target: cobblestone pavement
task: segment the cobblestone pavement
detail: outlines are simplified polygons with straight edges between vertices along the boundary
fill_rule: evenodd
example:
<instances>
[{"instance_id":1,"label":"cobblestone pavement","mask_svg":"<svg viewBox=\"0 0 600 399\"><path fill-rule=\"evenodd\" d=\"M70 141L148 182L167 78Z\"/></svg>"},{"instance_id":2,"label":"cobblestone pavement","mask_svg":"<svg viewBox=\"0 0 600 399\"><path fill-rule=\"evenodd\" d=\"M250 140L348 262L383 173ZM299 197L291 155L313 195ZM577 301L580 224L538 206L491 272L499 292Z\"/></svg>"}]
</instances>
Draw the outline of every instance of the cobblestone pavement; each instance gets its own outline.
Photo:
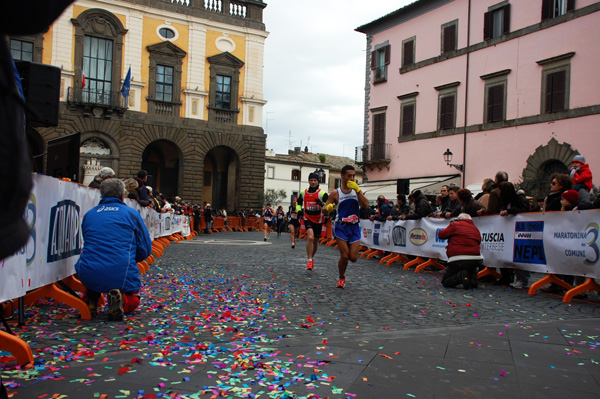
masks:
<instances>
[{"instance_id":1,"label":"cobblestone pavement","mask_svg":"<svg viewBox=\"0 0 600 399\"><path fill-rule=\"evenodd\" d=\"M564 304L558 296L543 294L529 296L526 291L483 284L477 290L447 289L441 286L441 271L403 271L399 262L387 267L374 260L361 259L348 267L346 289L336 289L338 250L320 245L312 272L306 270L305 240L292 249L288 235L272 235L265 243L261 232L206 234L168 247L144 278L144 295L140 311L121 323L108 323L102 313L97 320L79 321L72 312L49 302L29 311L34 319L21 333L36 353L36 369L27 371L5 368L1 375L14 397L39 398L63 395L70 398L107 397L139 398L164 397L197 398L209 397L344 398L462 398L466 397L505 398L559 397L596 398L600 395L600 356L596 355L600 331L600 297L594 293L587 300Z\"/></svg>"}]
</instances>

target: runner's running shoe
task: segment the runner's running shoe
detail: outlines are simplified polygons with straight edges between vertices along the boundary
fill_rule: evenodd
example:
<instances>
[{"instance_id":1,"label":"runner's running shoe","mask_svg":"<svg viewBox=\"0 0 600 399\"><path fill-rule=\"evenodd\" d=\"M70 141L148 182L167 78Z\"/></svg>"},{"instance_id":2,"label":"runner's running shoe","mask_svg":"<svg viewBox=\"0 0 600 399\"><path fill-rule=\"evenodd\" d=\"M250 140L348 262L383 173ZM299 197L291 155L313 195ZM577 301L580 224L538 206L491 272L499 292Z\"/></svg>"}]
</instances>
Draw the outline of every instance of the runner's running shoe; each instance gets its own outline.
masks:
<instances>
[{"instance_id":1,"label":"runner's running shoe","mask_svg":"<svg viewBox=\"0 0 600 399\"><path fill-rule=\"evenodd\" d=\"M344 277L340 277L338 281L336 287L339 288L344 288L345 286L345 279Z\"/></svg>"},{"instance_id":2,"label":"runner's running shoe","mask_svg":"<svg viewBox=\"0 0 600 399\"><path fill-rule=\"evenodd\" d=\"M314 266L314 260L312 259L308 260L307 261L307 270L313 270Z\"/></svg>"}]
</instances>

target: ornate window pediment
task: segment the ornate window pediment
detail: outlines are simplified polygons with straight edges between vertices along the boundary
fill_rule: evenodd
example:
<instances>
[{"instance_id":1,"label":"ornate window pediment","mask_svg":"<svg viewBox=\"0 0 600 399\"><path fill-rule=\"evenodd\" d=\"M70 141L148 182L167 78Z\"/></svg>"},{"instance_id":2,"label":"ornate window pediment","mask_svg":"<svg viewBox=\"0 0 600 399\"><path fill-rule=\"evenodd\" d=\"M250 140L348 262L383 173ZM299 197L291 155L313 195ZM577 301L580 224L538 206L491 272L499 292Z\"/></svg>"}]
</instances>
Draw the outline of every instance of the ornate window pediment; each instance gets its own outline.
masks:
<instances>
[{"instance_id":1,"label":"ornate window pediment","mask_svg":"<svg viewBox=\"0 0 600 399\"><path fill-rule=\"evenodd\" d=\"M210 79L209 102L208 106L209 112L209 120L230 124L236 124L239 111L238 105L239 97L239 81L240 69L244 66L244 62L229 52L224 52L207 58L210 65Z\"/></svg>"},{"instance_id":2,"label":"ornate window pediment","mask_svg":"<svg viewBox=\"0 0 600 399\"><path fill-rule=\"evenodd\" d=\"M147 98L149 103L149 113L178 117L179 116L181 101L181 92L182 60L188 54L170 41L163 41L146 47L150 54L149 79L149 94Z\"/></svg>"}]
</instances>

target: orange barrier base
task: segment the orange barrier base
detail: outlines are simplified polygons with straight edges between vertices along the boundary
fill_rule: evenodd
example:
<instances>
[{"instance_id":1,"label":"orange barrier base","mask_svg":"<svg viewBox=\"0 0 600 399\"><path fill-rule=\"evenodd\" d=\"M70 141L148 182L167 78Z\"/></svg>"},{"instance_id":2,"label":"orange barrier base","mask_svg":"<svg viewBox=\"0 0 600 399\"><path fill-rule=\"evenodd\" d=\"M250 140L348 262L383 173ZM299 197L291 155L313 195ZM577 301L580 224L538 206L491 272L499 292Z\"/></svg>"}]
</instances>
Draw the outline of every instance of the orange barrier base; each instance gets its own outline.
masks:
<instances>
[{"instance_id":1,"label":"orange barrier base","mask_svg":"<svg viewBox=\"0 0 600 399\"><path fill-rule=\"evenodd\" d=\"M384 264L382 263L386 262L392 258L396 256L397 255L393 252L392 251L389 255L385 256L380 259L379 264Z\"/></svg>"},{"instance_id":2,"label":"orange barrier base","mask_svg":"<svg viewBox=\"0 0 600 399\"><path fill-rule=\"evenodd\" d=\"M397 254L386 262L386 266L388 267L393 263L397 261L399 261L403 263L406 263L410 261L406 256L400 253Z\"/></svg>"},{"instance_id":3,"label":"orange barrier base","mask_svg":"<svg viewBox=\"0 0 600 399\"><path fill-rule=\"evenodd\" d=\"M367 260L371 259L371 257L382 254L386 253L385 252L380 250L376 250L372 252L366 257Z\"/></svg>"},{"instance_id":4,"label":"orange barrier base","mask_svg":"<svg viewBox=\"0 0 600 399\"><path fill-rule=\"evenodd\" d=\"M360 258L362 258L374 252L378 251L378 250L370 248L360 254Z\"/></svg>"},{"instance_id":5,"label":"orange barrier base","mask_svg":"<svg viewBox=\"0 0 600 399\"><path fill-rule=\"evenodd\" d=\"M430 266L433 266L439 269L444 270L445 270L445 266L442 265L434 259L430 258L430 259L423 263L417 266L414 273L418 273L424 269Z\"/></svg>"},{"instance_id":6,"label":"orange barrier base","mask_svg":"<svg viewBox=\"0 0 600 399\"><path fill-rule=\"evenodd\" d=\"M403 270L408 270L410 267L418 265L425 262L420 256L416 256L418 257L414 259L413 260L408 262L404 265Z\"/></svg>"},{"instance_id":7,"label":"orange barrier base","mask_svg":"<svg viewBox=\"0 0 600 399\"><path fill-rule=\"evenodd\" d=\"M503 276L495 270L489 267L485 267L484 269L477 273L477 279L479 279L485 276L490 275L494 276L494 277L499 279Z\"/></svg>"},{"instance_id":8,"label":"orange barrier base","mask_svg":"<svg viewBox=\"0 0 600 399\"><path fill-rule=\"evenodd\" d=\"M0 348L4 351L10 352L14 356L16 360L17 364L21 366L29 364L33 364L34 359L33 358L32 352L28 344L24 341L18 337L3 331L0 331Z\"/></svg>"},{"instance_id":9,"label":"orange barrier base","mask_svg":"<svg viewBox=\"0 0 600 399\"><path fill-rule=\"evenodd\" d=\"M582 294L588 291L594 291L600 292L600 285L592 278L587 278L584 283L571 289L567 291L563 298L563 303L571 303L572 298L577 295Z\"/></svg>"},{"instance_id":10,"label":"orange barrier base","mask_svg":"<svg viewBox=\"0 0 600 399\"><path fill-rule=\"evenodd\" d=\"M573 287L569 284L564 281L553 274L549 274L541 279L530 285L528 292L529 295L535 295L538 289L544 286L544 285L554 283L566 289L567 291L572 289Z\"/></svg>"},{"instance_id":11,"label":"orange barrier base","mask_svg":"<svg viewBox=\"0 0 600 399\"><path fill-rule=\"evenodd\" d=\"M75 291L84 292L86 292L86 289L82 283L73 275L70 276L65 278L61 281L64 283L68 286Z\"/></svg>"},{"instance_id":12,"label":"orange barrier base","mask_svg":"<svg viewBox=\"0 0 600 399\"><path fill-rule=\"evenodd\" d=\"M91 314L87 304L80 299L62 290L55 285L57 284L50 284L37 289L29 293L24 296L24 303L30 306L42 298L52 298L57 301L69 306L79 311L82 320L87 320L91 319Z\"/></svg>"}]
</instances>

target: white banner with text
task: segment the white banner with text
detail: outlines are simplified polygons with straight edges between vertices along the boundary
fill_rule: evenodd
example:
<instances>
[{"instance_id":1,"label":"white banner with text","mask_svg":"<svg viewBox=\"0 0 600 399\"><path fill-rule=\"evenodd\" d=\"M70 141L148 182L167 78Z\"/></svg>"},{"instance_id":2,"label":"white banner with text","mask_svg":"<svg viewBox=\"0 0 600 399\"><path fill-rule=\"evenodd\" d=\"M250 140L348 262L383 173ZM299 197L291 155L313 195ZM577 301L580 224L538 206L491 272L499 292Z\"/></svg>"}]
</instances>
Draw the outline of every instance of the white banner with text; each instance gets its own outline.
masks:
<instances>
[{"instance_id":1,"label":"white banner with text","mask_svg":"<svg viewBox=\"0 0 600 399\"><path fill-rule=\"evenodd\" d=\"M600 278L600 270L598 264L600 259L599 242L600 210L584 210L586 211L525 213L512 216L491 216L474 218L474 223L479 229L482 237L481 250L485 265L491 267L514 267L535 272L573 275ZM376 222L361 219L361 244L371 248L410 255L447 260L446 252L447 240L442 240L437 237L437 232L450 224L448 220L436 218L425 218L418 220Z\"/></svg>"},{"instance_id":2,"label":"white banner with text","mask_svg":"<svg viewBox=\"0 0 600 399\"><path fill-rule=\"evenodd\" d=\"M82 219L86 212L98 204L100 199L100 191L73 183L42 175L35 174L33 178L34 184L26 210L25 216L30 228L30 238L26 245L9 258L0 261L0 301L10 300L23 296L29 291L58 281L75 273L74 266L82 250L83 240L80 227ZM139 211L149 232L151 239L184 231L186 226L189 235L189 217L167 213L161 214L149 208L142 208L134 200L126 199L125 204Z\"/></svg>"}]
</instances>

